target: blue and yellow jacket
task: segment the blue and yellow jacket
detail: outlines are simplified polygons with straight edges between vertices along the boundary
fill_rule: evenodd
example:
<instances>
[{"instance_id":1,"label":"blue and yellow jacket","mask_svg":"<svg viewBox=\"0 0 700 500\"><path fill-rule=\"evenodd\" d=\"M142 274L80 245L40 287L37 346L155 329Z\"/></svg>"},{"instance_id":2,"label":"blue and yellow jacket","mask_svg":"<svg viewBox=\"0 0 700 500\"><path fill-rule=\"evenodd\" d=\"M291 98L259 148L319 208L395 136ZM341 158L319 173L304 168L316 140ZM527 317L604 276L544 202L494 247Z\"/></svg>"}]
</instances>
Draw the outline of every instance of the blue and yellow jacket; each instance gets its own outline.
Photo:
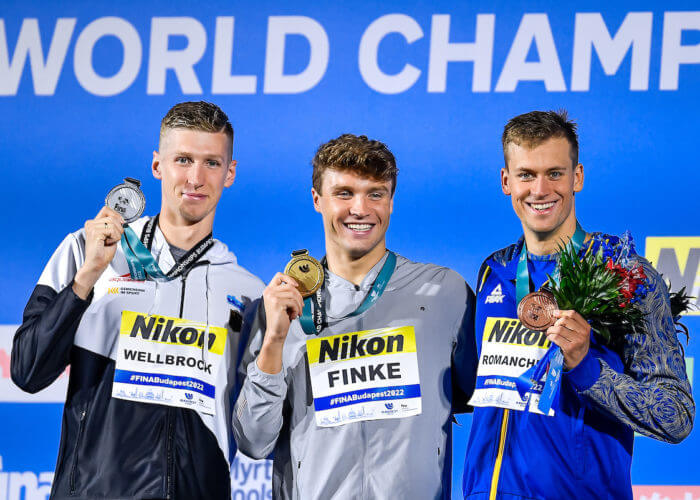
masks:
<instances>
[{"instance_id":1,"label":"blue and yellow jacket","mask_svg":"<svg viewBox=\"0 0 700 500\"><path fill-rule=\"evenodd\" d=\"M635 256L656 287L641 303L646 313L644 323L638 332L624 332L624 346L616 352L604 346L596 334L592 334L589 353L579 365L563 374L558 407L554 416L494 407L475 407L465 463L463 482L464 497L471 499L549 499L591 498L632 499L630 471L634 432L672 443L679 442L691 432L695 408L685 369L685 362L670 312L668 291L660 276L644 258ZM517 243L496 252L484 261L479 272L475 326L478 350L480 356L489 318L517 319L515 284L517 262L523 243L522 237ZM532 289L538 289L556 268L557 254L548 256L529 255L528 262ZM583 251L594 251L603 239L615 238L597 233L584 246Z\"/></svg>"}]
</instances>

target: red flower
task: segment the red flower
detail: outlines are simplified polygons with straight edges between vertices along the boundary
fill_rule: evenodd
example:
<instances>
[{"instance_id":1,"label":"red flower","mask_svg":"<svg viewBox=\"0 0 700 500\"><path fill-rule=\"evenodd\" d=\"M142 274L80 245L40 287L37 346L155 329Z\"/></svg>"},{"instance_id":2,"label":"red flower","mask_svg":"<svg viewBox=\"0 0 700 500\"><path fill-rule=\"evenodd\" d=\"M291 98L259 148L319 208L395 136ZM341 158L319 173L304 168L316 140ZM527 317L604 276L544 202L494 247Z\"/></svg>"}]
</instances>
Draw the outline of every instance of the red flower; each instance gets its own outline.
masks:
<instances>
[{"instance_id":1,"label":"red flower","mask_svg":"<svg viewBox=\"0 0 700 500\"><path fill-rule=\"evenodd\" d=\"M646 276L641 265L638 265L631 269L626 269L618 264L616 264L609 258L606 264L606 268L611 271L619 277L619 290L624 300L620 303L620 307L623 308L629 305L629 300L634 297L636 288L646 280Z\"/></svg>"}]
</instances>

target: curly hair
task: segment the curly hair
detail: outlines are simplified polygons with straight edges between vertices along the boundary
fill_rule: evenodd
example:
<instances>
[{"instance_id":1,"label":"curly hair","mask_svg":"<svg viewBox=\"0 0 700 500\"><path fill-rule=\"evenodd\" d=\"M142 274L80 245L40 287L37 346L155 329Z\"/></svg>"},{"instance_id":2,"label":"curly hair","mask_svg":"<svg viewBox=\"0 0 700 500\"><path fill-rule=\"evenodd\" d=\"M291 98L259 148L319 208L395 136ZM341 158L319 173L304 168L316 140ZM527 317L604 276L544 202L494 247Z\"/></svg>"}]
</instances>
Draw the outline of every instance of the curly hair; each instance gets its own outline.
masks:
<instances>
[{"instance_id":1,"label":"curly hair","mask_svg":"<svg viewBox=\"0 0 700 500\"><path fill-rule=\"evenodd\" d=\"M579 148L576 123L569 119L566 109L557 111L534 111L514 117L505 125L502 137L502 142L505 164L508 169L508 162L507 153L509 144L521 145L529 149L533 149L551 138L564 138L570 143L570 155L574 168L578 163L578 152Z\"/></svg>"},{"instance_id":2,"label":"curly hair","mask_svg":"<svg viewBox=\"0 0 700 500\"><path fill-rule=\"evenodd\" d=\"M376 140L371 140L363 135L344 134L323 144L318 149L312 161L313 168L312 181L314 188L320 195L323 175L326 170L349 171L360 176L382 181L391 181L391 195L395 192L398 170L396 166L396 161L394 156L385 144Z\"/></svg>"}]
</instances>

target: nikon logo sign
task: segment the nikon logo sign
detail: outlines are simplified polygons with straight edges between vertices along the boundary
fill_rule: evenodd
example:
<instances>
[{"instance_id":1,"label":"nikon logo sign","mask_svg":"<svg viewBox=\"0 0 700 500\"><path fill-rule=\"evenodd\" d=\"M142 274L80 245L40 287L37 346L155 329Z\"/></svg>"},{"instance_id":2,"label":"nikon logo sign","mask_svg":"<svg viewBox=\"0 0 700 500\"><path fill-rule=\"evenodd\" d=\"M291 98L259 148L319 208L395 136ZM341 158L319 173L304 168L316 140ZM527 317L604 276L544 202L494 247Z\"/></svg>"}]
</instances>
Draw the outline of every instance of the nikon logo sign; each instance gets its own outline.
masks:
<instances>
[{"instance_id":1,"label":"nikon logo sign","mask_svg":"<svg viewBox=\"0 0 700 500\"><path fill-rule=\"evenodd\" d=\"M685 287L688 294L695 297L695 306L687 315L700 315L700 237L646 237L646 252L645 256L663 276L670 288L675 291Z\"/></svg>"},{"instance_id":2,"label":"nikon logo sign","mask_svg":"<svg viewBox=\"0 0 700 500\"><path fill-rule=\"evenodd\" d=\"M222 354L226 340L226 329L187 320L186 319L156 315L145 315L141 313L123 310L120 334L152 342L166 343L193 347L201 349L204 344L206 338L208 350L217 354Z\"/></svg>"}]
</instances>

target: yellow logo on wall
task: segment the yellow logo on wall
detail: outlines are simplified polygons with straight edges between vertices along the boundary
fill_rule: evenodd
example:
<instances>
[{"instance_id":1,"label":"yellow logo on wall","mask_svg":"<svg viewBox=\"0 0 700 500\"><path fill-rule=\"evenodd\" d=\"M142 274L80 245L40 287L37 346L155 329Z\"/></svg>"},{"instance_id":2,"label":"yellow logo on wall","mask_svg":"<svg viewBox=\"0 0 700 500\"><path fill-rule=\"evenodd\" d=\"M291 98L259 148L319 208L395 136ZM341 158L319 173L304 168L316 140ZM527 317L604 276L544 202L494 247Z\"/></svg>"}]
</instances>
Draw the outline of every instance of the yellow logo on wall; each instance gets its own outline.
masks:
<instances>
[{"instance_id":1,"label":"yellow logo on wall","mask_svg":"<svg viewBox=\"0 0 700 500\"><path fill-rule=\"evenodd\" d=\"M685 314L692 315L700 315L700 237L647 237L645 256L663 276L674 292L686 287L686 293L695 297L695 307Z\"/></svg>"}]
</instances>

